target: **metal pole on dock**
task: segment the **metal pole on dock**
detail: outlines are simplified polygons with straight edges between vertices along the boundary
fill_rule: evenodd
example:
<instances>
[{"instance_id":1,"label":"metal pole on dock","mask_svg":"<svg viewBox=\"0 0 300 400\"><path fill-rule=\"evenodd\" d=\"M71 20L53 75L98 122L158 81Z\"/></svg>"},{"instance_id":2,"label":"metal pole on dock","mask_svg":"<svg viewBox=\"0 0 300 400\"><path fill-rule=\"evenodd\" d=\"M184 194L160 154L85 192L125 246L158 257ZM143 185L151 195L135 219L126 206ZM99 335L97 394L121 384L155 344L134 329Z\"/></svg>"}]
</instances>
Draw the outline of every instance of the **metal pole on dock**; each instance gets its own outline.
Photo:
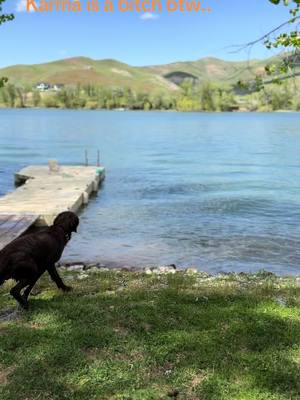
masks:
<instances>
[{"instance_id":1,"label":"metal pole on dock","mask_svg":"<svg viewBox=\"0 0 300 400\"><path fill-rule=\"evenodd\" d=\"M100 165L100 152L101 151L97 150L97 167L101 166Z\"/></svg>"},{"instance_id":2,"label":"metal pole on dock","mask_svg":"<svg viewBox=\"0 0 300 400\"><path fill-rule=\"evenodd\" d=\"M85 165L88 166L88 152L89 151L85 150Z\"/></svg>"}]
</instances>

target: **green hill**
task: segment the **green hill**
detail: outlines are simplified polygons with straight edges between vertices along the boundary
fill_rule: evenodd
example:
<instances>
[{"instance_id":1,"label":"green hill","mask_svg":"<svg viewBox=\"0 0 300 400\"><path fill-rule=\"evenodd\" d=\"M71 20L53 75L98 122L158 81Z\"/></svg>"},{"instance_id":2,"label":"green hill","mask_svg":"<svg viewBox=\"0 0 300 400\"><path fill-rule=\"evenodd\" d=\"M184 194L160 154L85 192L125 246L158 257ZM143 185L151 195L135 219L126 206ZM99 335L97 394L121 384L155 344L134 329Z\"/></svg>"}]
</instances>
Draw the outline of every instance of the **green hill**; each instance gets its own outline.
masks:
<instances>
[{"instance_id":1,"label":"green hill","mask_svg":"<svg viewBox=\"0 0 300 400\"><path fill-rule=\"evenodd\" d=\"M211 81L233 83L240 79L251 79L256 74L260 74L264 72L264 67L269 60L260 61L256 60L242 61L241 62L225 61L217 58L207 57L208 58L203 58L196 61L184 62L177 62L169 64L148 67L148 69L172 80L176 82L176 76L180 77L183 72L187 78L189 74L190 77L196 79L201 82L209 80Z\"/></svg>"},{"instance_id":2,"label":"green hill","mask_svg":"<svg viewBox=\"0 0 300 400\"><path fill-rule=\"evenodd\" d=\"M136 67L114 60L95 60L84 57L76 57L42 64L32 65L18 65L0 69L0 76L5 76L9 78L11 83L25 85L33 85L38 82L42 81L52 84L58 83L67 85L80 83L83 84L95 84L108 87L130 87L132 90L150 92L148 91L158 90L170 92L178 91L178 86L184 78L189 78L200 81L204 81L208 80L218 82L233 83L239 79L249 79L258 73L263 73L264 67L268 60L262 61L254 60L238 62L226 61L215 58L203 58L196 61L191 61L179 62L163 65L140 67Z\"/></svg>"},{"instance_id":3,"label":"green hill","mask_svg":"<svg viewBox=\"0 0 300 400\"><path fill-rule=\"evenodd\" d=\"M9 78L10 83L31 86L42 81L51 84L62 84L66 85L75 84L91 84L108 87L130 87L132 90L149 92L155 90L170 92L178 91L178 87L174 84L157 73L149 69L133 67L115 60L101 60L97 61L84 57L76 57L43 64L33 65L18 65L0 69L0 76L5 76Z\"/></svg>"},{"instance_id":4,"label":"green hill","mask_svg":"<svg viewBox=\"0 0 300 400\"><path fill-rule=\"evenodd\" d=\"M278 56L266 60L226 61L215 58L204 58L194 61L177 62L169 64L139 67L132 66L115 60L95 60L85 57L75 57L47 63L34 65L17 65L0 69L0 76L8 77L9 83L0 92L0 107L48 107L71 108L104 109L163 110L196 111L249 111L300 110L300 96L295 89L295 83L300 83L300 69L295 71L297 78L284 77L281 87L273 83L265 74L265 65L281 60ZM245 82L254 81L257 75L264 76L265 85L265 91L256 91L256 86L246 90L237 87L236 83L240 80ZM50 90L43 92L33 90L40 81L53 86ZM63 85L59 90L53 85ZM187 79L187 85L180 85Z\"/></svg>"}]
</instances>

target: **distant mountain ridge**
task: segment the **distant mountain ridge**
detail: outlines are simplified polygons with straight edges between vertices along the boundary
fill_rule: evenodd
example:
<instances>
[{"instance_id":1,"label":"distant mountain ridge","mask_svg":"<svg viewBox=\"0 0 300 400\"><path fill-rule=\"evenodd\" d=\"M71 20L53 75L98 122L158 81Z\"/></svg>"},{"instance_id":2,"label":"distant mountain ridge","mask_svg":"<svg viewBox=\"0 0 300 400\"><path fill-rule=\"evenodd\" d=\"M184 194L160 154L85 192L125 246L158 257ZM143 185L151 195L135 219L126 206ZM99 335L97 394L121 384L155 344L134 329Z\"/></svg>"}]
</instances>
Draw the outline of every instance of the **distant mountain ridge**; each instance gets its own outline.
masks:
<instances>
[{"instance_id":1,"label":"distant mountain ridge","mask_svg":"<svg viewBox=\"0 0 300 400\"><path fill-rule=\"evenodd\" d=\"M227 61L211 57L202 58L195 61L188 61L176 62L169 64L137 67L112 59L94 60L87 57L74 57L40 64L30 65L16 65L0 69L0 76L7 76L12 84L33 86L39 82L46 82L50 84L61 84L65 85L76 84L93 84L109 88L116 87L126 87L138 92L148 92L157 91L170 93L180 90L179 85L183 79L188 78L199 82L207 80L231 84L240 79L249 79L258 73L263 73L264 67L270 60Z\"/></svg>"},{"instance_id":2,"label":"distant mountain ridge","mask_svg":"<svg viewBox=\"0 0 300 400\"><path fill-rule=\"evenodd\" d=\"M190 75L192 77L197 77L197 79L201 81L205 80L222 81L226 80L230 83L234 82L238 79L251 79L255 73L264 73L264 66L271 60L258 60L236 61L227 61L212 57L206 57L195 61L182 61L163 65L159 65L148 67L153 71L161 75L166 76L179 72Z\"/></svg>"}]
</instances>

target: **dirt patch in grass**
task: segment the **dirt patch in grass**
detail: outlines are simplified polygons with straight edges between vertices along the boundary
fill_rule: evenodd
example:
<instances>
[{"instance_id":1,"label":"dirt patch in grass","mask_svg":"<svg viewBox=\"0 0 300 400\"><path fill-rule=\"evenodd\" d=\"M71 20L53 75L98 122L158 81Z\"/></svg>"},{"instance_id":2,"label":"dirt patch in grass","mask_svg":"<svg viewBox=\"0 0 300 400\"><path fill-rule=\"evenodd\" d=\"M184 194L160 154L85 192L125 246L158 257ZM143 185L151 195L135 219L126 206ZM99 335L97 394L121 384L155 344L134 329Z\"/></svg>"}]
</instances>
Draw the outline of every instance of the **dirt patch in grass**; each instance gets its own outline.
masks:
<instances>
[{"instance_id":1,"label":"dirt patch in grass","mask_svg":"<svg viewBox=\"0 0 300 400\"><path fill-rule=\"evenodd\" d=\"M128 329L125 327L120 325L113 327L113 331L119 336L124 337L128 335Z\"/></svg>"},{"instance_id":2,"label":"dirt patch in grass","mask_svg":"<svg viewBox=\"0 0 300 400\"><path fill-rule=\"evenodd\" d=\"M194 376L191 381L189 386L186 392L188 400L198 400L199 398L195 393L195 389L199 386L207 379L208 375L206 371L198 371Z\"/></svg>"},{"instance_id":3,"label":"dirt patch in grass","mask_svg":"<svg viewBox=\"0 0 300 400\"><path fill-rule=\"evenodd\" d=\"M16 307L12 308L10 308L2 310L1 309L0 316L0 324L1 322L17 320L20 316L21 314L20 310Z\"/></svg>"},{"instance_id":4,"label":"dirt patch in grass","mask_svg":"<svg viewBox=\"0 0 300 400\"><path fill-rule=\"evenodd\" d=\"M16 367L10 366L12 367L4 367L4 366L0 364L0 385L4 385L3 386L7 385L7 384L9 380L9 376L14 372L15 368Z\"/></svg>"}]
</instances>

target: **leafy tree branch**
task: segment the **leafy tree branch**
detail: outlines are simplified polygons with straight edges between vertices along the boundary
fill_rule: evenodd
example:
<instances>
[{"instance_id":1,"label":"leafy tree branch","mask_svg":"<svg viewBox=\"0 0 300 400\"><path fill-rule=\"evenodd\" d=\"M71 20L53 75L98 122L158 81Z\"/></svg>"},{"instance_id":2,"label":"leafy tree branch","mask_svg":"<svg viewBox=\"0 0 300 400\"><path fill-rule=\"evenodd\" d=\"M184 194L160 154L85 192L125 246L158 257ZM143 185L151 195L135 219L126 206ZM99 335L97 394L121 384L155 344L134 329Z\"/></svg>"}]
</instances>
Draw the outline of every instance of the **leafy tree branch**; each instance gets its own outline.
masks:
<instances>
[{"instance_id":1,"label":"leafy tree branch","mask_svg":"<svg viewBox=\"0 0 300 400\"><path fill-rule=\"evenodd\" d=\"M7 0L0 0L0 25L1 25L6 22L10 21L14 19L14 15L10 13L11 14L3 14L2 11L2 4ZM4 84L7 82L7 78L3 77L0 77L0 88L4 86Z\"/></svg>"},{"instance_id":2,"label":"leafy tree branch","mask_svg":"<svg viewBox=\"0 0 300 400\"><path fill-rule=\"evenodd\" d=\"M267 0L271 3L277 6L284 6L288 8L290 16L286 21L271 30L257 39L241 46L234 46L238 49L234 52L252 48L255 44L263 43L266 48L270 50L275 50L279 56L265 67L265 75L270 78L265 79L262 75L256 75L251 83L238 81L239 86L255 88L257 90L263 89L265 83L274 83L281 84L285 79L293 77L299 74L296 67L300 65L300 34L299 30L300 12L300 0Z\"/></svg>"}]
</instances>

